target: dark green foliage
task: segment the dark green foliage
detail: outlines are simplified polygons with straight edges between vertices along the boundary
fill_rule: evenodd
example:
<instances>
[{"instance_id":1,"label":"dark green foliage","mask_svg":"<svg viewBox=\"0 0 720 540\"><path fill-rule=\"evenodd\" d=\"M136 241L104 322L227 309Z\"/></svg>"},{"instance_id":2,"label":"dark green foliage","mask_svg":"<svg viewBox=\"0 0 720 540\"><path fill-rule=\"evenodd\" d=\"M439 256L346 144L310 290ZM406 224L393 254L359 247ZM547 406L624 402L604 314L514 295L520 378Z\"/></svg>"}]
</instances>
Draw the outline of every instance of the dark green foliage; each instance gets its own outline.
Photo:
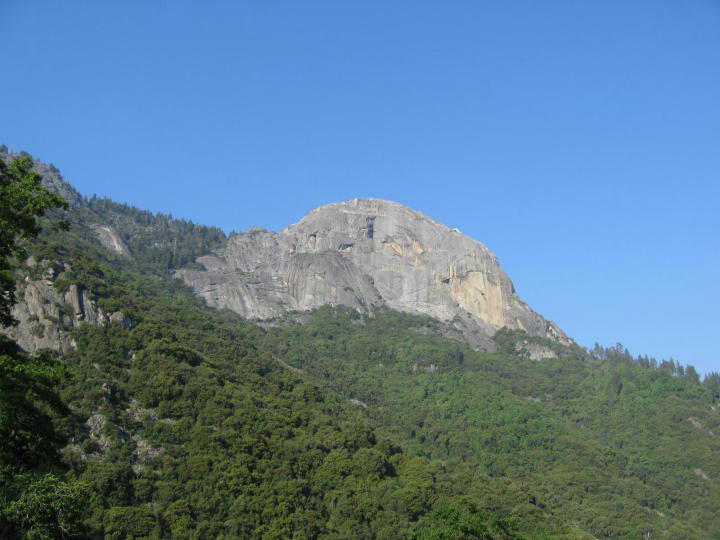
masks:
<instances>
[{"instance_id":1,"label":"dark green foliage","mask_svg":"<svg viewBox=\"0 0 720 540\"><path fill-rule=\"evenodd\" d=\"M344 309L319 309L304 326L277 328L267 334L265 344L293 366L301 367L328 388L368 404L366 415L404 445L408 452L443 461L447 467L440 476L457 478L453 487L482 501L494 500L494 506L483 508L519 518L519 529L534 538L541 532L527 526L547 511L599 536L634 538L646 529L670 531L671 536L702 538L703 534L720 535L712 508L720 502L720 490L695 470L700 470L711 479L720 472L716 457L720 445L713 435L720 423L713 406L714 378L701 385L696 377L663 368L643 367L644 361L633 358L620 346L588 352L577 346L566 347L519 332L500 331L497 336L499 354L476 353L451 341L412 332L424 323L416 317L387 312L357 325L357 315ZM515 343L530 341L552 348L559 358L535 362L518 355ZM397 497L415 517L427 510L420 490ZM495 479L512 480L505 492L491 496ZM533 490L522 496L523 484Z\"/></svg>"},{"instance_id":2,"label":"dark green foliage","mask_svg":"<svg viewBox=\"0 0 720 540\"><path fill-rule=\"evenodd\" d=\"M204 310L198 301L169 280L143 280L142 294L127 281L117 281L107 272L108 287L117 293L123 288L124 308L134 321L131 329L84 327L76 333L77 351L67 358L75 377L62 394L81 420L99 414L104 418L102 451L89 443L65 454L94 494L89 529L111 536L150 534L197 536L225 534L234 537L316 537L323 534L363 536L382 526L389 528L395 523L408 523L413 517L401 509L382 511L382 500L403 487L404 478L395 471L403 456L398 447L377 435L361 414L335 395L328 395L284 369L267 354L257 349L263 331L240 323L238 318ZM71 431L77 441L87 436L86 425L80 420ZM142 509L147 503L156 508L151 514ZM99 458L78 459L83 452Z\"/></svg>"},{"instance_id":3,"label":"dark green foliage","mask_svg":"<svg viewBox=\"0 0 720 540\"><path fill-rule=\"evenodd\" d=\"M469 499L463 499L456 505L447 505L427 513L420 519L413 537L418 540L452 540L469 539L490 540L511 539L518 537L511 531L512 527L504 520L493 515L487 516L478 510L477 506Z\"/></svg>"},{"instance_id":4,"label":"dark green foliage","mask_svg":"<svg viewBox=\"0 0 720 540\"><path fill-rule=\"evenodd\" d=\"M49 232L27 248L40 264L25 271L34 279L51 269L59 291L75 286L93 296L105 312L122 311L133 322L130 327L84 325L74 331L75 350L66 355L66 377L44 356L30 358L9 346L8 354L24 362L7 365L2 395L17 396L4 405L3 535L60 537L66 532L96 538L629 538L720 538L716 512L719 504L720 377L711 373L702 383L693 368L649 358L633 358L621 345L589 351L503 329L496 335L497 353L481 353L439 336L441 322L382 309L370 317L346 308L323 308L309 314L306 323L263 330L229 313L210 310L167 272L223 244L222 232L95 198L71 216L72 232ZM101 248L91 224L110 223L129 245L130 259ZM537 363L524 357L522 343L545 347L557 356ZM41 470L40 461L60 456L71 475ZM28 420L13 424L15 402ZM30 432L46 434L33 442ZM32 383L15 384L27 375Z\"/></svg>"},{"instance_id":5,"label":"dark green foliage","mask_svg":"<svg viewBox=\"0 0 720 540\"><path fill-rule=\"evenodd\" d=\"M80 531L77 526L87 492L82 484L61 478L58 469L56 446L61 440L52 423L51 414L67 414L67 410L56 392L56 386L61 380L62 364L47 351L30 355L25 353L11 340L0 334L0 501L0 538L57 538ZM42 231L38 221L50 209L67 207L66 200L42 187L40 175L31 171L32 162L29 156L22 155L7 164L4 158L0 159L0 325L7 326L17 324L10 312L15 303L16 278L12 271L27 257L26 246L28 242ZM66 230L66 224L58 221L54 230Z\"/></svg>"},{"instance_id":6,"label":"dark green foliage","mask_svg":"<svg viewBox=\"0 0 720 540\"><path fill-rule=\"evenodd\" d=\"M66 409L55 392L56 386L60 380L60 366L52 355L45 353L30 355L21 352L15 343L0 334L0 465L11 465L19 471L34 467L41 463L53 461L55 452L54 445L59 442L49 415L52 408L57 413L63 413Z\"/></svg>"},{"instance_id":7,"label":"dark green foliage","mask_svg":"<svg viewBox=\"0 0 720 540\"><path fill-rule=\"evenodd\" d=\"M687 418L693 417L710 431L719 423L711 414L712 385L641 365L621 348L594 351L548 343L560 357L535 363L516 354L515 342L534 338L511 332L500 332L497 354L477 353L456 342L431 335L439 324L430 319L384 310L369 318L344 307L314 311L305 325L261 330L230 314L209 311L175 279L147 275L86 250L56 249L52 253L75 270L73 284L104 291L101 303L130 315L132 328L82 326L75 334L78 349L67 357L74 381L63 386L63 397L75 413L62 429L79 443L64 456L93 494L87 526L94 534L196 537L385 537L452 538L467 533L482 538L584 538L586 533L633 539L649 529L694 539L713 531L717 489L694 472L697 467L711 478L717 475L716 440L700 433ZM100 414L106 421L99 433L89 433L85 420ZM284 368L278 360L305 371L303 375ZM137 532L126 523L129 515L137 517Z\"/></svg>"},{"instance_id":8,"label":"dark green foliage","mask_svg":"<svg viewBox=\"0 0 720 540\"><path fill-rule=\"evenodd\" d=\"M10 312L15 302L15 280L12 272L14 263L23 261L25 257L24 242L37 236L40 231L38 221L49 209L67 207L67 203L58 195L42 187L40 175L31 171L32 161L28 155L22 155L7 164L4 159L0 159L0 325L9 326L15 322Z\"/></svg>"},{"instance_id":9,"label":"dark green foliage","mask_svg":"<svg viewBox=\"0 0 720 540\"><path fill-rule=\"evenodd\" d=\"M53 473L27 474L16 475L11 478L3 478L2 496L6 505L0 509L0 537L5 538L63 538L82 535L80 523L88 497L87 487L82 483L72 480L66 480Z\"/></svg>"},{"instance_id":10,"label":"dark green foliage","mask_svg":"<svg viewBox=\"0 0 720 540\"><path fill-rule=\"evenodd\" d=\"M142 537L146 537L155 531L160 532L156 517L150 508L128 506L130 507L114 507L108 510L104 516L104 524L105 538L114 539L120 539Z\"/></svg>"}]
</instances>

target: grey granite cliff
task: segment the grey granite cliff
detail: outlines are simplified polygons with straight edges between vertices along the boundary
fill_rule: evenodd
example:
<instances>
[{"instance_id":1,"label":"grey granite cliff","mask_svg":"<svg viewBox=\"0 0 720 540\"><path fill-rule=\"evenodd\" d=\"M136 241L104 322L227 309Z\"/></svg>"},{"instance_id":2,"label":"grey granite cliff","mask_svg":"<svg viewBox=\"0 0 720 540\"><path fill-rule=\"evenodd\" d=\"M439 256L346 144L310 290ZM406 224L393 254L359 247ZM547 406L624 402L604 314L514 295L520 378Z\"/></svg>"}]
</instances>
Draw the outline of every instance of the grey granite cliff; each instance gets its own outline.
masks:
<instances>
[{"instance_id":1,"label":"grey granite cliff","mask_svg":"<svg viewBox=\"0 0 720 540\"><path fill-rule=\"evenodd\" d=\"M46 348L64 352L71 350L75 346L70 332L82 324L106 326L130 327L130 320L120 311L109 313L99 308L92 292L73 284L61 291L56 288L55 280L71 267L67 264L59 268L49 261L36 261L31 257L27 262L26 269L33 268L43 274L39 279L32 279L27 275L18 283L17 290L18 303L13 307L12 315L19 322L16 326L4 328L0 327L0 331L15 341L25 350L30 352Z\"/></svg>"},{"instance_id":2,"label":"grey granite cliff","mask_svg":"<svg viewBox=\"0 0 720 540\"><path fill-rule=\"evenodd\" d=\"M309 310L324 305L346 305L365 312L382 305L406 312L429 315L449 323L475 347L488 347L490 337L500 328L522 329L531 334L567 341L565 334L553 323L545 320L518 297L509 278L501 268L495 256L481 243L400 204L378 199L354 199L317 208L278 234L257 228L232 236L223 252L197 259L207 270L179 270L177 274L212 306L230 309L249 319L268 319L293 311Z\"/></svg>"}]
</instances>

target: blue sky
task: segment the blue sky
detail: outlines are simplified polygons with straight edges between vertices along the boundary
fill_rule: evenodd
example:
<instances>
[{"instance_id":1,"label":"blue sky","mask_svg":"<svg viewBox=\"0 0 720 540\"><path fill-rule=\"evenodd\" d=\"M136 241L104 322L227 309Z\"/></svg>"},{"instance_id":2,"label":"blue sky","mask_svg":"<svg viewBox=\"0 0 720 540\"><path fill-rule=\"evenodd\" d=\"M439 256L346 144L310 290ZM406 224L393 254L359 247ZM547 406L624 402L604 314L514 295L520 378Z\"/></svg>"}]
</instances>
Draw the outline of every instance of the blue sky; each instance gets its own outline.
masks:
<instances>
[{"instance_id":1,"label":"blue sky","mask_svg":"<svg viewBox=\"0 0 720 540\"><path fill-rule=\"evenodd\" d=\"M82 194L100 196L239 232L255 225L278 231L318 205L356 197L379 197L402 202L485 243L499 258L524 300L584 345L622 343L634 353L676 359L703 372L719 371L720 285L720 3L714 0L659 1L331 2L65 2L5 0L0 1L0 48L4 75L0 84L0 142L54 164Z\"/></svg>"}]
</instances>

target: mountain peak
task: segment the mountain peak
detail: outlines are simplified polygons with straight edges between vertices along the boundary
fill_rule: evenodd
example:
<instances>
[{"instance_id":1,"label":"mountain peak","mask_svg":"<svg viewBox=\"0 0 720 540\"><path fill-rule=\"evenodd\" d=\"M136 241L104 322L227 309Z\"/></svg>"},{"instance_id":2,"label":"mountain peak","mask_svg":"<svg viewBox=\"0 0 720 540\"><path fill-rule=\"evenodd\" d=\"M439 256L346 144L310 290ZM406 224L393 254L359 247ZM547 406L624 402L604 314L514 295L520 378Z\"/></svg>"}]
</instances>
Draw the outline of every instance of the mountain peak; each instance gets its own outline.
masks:
<instances>
[{"instance_id":1,"label":"mountain peak","mask_svg":"<svg viewBox=\"0 0 720 540\"><path fill-rule=\"evenodd\" d=\"M357 198L316 207L299 221L278 233L254 230L232 236L223 252L197 260L205 266L206 271L184 270L178 272L188 284L212 306L231 309L248 318L273 318L290 311L303 311L326 305L346 305L365 312L382 305L405 312L428 315L450 323L472 344L478 347L490 346L489 339L500 328L522 329L533 335L547 336L565 341L566 337L559 328L536 313L516 295L512 283L485 245L418 212L396 202L371 198Z\"/></svg>"},{"instance_id":2,"label":"mountain peak","mask_svg":"<svg viewBox=\"0 0 720 540\"><path fill-rule=\"evenodd\" d=\"M394 201L376 198L354 198L346 201L329 203L315 208L309 212L303 219L303 221L317 214L337 213L354 215L373 216L381 215L385 216L393 214L399 216L405 216L406 219L415 219L424 221L438 225L440 224L426 215L420 212L402 204Z\"/></svg>"}]
</instances>

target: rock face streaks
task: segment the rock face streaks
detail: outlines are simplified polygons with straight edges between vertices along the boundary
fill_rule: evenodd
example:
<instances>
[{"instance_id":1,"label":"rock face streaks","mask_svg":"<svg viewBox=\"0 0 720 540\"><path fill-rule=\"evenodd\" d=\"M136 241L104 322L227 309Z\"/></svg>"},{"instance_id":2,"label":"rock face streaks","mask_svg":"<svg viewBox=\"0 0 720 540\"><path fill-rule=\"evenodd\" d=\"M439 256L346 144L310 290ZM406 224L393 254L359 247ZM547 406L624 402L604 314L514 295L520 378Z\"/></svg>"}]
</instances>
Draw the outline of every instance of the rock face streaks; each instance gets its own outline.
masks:
<instances>
[{"instance_id":1,"label":"rock face streaks","mask_svg":"<svg viewBox=\"0 0 720 540\"><path fill-rule=\"evenodd\" d=\"M25 350L30 352L45 348L56 350L65 353L75 348L70 330L84 324L103 326L109 325L125 328L129 328L132 322L121 312L107 313L99 307L91 292L75 285L69 285L66 291L61 292L55 287L56 271L51 266L40 279L25 279L18 284L17 294L19 301L13 308L12 314L19 324L13 327L0 328L7 336L14 340ZM31 258L28 262L28 266L44 265L42 261L38 263Z\"/></svg>"},{"instance_id":2,"label":"rock face streaks","mask_svg":"<svg viewBox=\"0 0 720 540\"><path fill-rule=\"evenodd\" d=\"M568 339L559 328L536 313L516 295L512 284L495 257L483 244L398 203L376 199L354 199L346 202L328 204L312 210L299 222L277 233L256 229L232 236L224 252L198 259L207 271L181 270L177 274L212 306L229 309L251 319L273 318L288 311L308 310L324 305L345 305L364 311L383 304L404 312L424 314L453 323L472 344L483 347L498 328L522 329L533 335L547 336L564 341Z\"/></svg>"}]
</instances>

